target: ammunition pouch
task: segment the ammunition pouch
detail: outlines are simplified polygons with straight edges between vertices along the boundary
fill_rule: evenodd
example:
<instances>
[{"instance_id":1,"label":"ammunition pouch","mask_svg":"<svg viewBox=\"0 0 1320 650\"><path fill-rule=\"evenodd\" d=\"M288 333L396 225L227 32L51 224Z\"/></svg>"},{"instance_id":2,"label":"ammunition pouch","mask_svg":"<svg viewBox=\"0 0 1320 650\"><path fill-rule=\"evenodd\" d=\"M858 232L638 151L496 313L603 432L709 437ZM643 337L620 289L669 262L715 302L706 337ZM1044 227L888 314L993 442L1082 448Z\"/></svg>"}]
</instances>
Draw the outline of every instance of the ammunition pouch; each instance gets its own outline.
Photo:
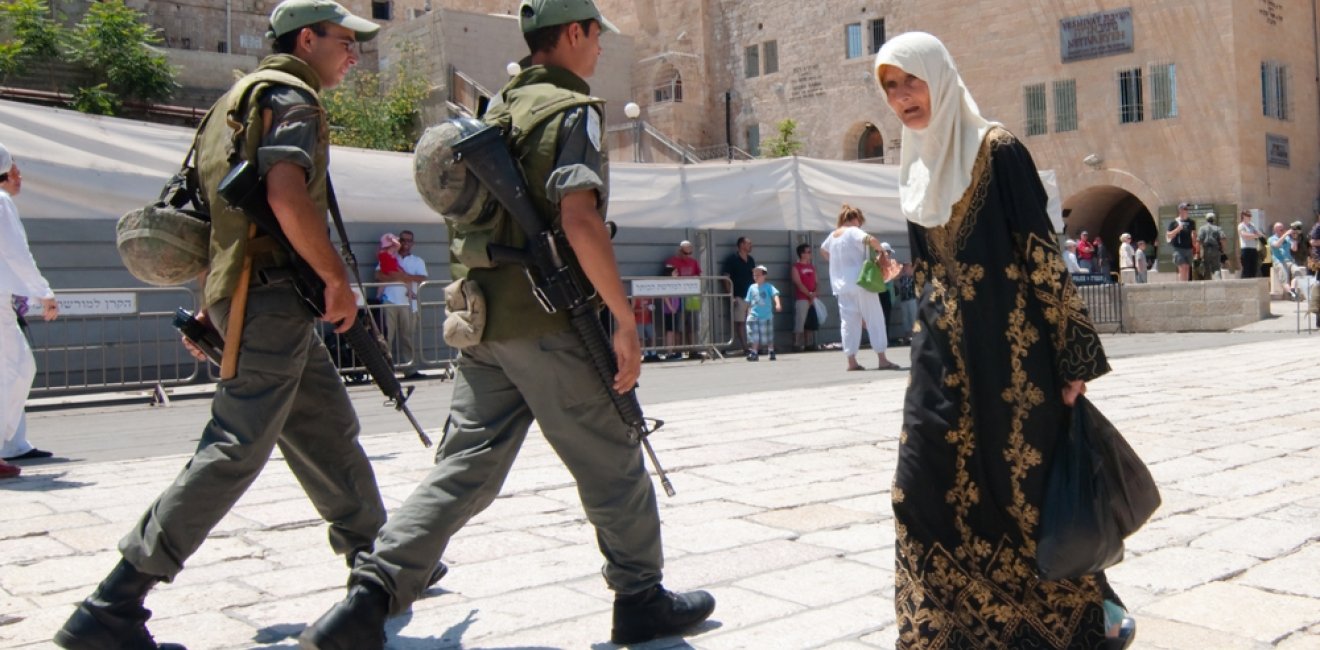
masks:
<instances>
[{"instance_id":1,"label":"ammunition pouch","mask_svg":"<svg viewBox=\"0 0 1320 650\"><path fill-rule=\"evenodd\" d=\"M462 278L453 281L445 288L446 317L443 326L443 338L447 345L459 349L471 347L481 342L485 327L487 310L484 296L479 285L470 279Z\"/></svg>"}]
</instances>

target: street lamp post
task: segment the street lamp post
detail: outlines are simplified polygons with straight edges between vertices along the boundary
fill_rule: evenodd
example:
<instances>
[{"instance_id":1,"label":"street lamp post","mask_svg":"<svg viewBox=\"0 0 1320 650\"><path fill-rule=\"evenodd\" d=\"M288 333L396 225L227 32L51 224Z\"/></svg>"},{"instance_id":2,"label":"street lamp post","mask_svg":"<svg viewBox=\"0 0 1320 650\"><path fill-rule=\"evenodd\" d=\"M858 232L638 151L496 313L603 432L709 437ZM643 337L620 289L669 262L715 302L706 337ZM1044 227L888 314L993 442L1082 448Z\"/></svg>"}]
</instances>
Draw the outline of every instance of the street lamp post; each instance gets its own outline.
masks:
<instances>
[{"instance_id":1,"label":"street lamp post","mask_svg":"<svg viewBox=\"0 0 1320 650\"><path fill-rule=\"evenodd\" d=\"M726 162L731 163L733 157L732 150L732 115L731 110L732 94L732 90L728 90L724 93L725 105L726 148Z\"/></svg>"},{"instance_id":2,"label":"street lamp post","mask_svg":"<svg viewBox=\"0 0 1320 650\"><path fill-rule=\"evenodd\" d=\"M633 162L638 163L642 162L641 143L642 130L643 126L639 118L641 111L640 106L634 102L628 102L624 107L624 113L629 119L633 121Z\"/></svg>"}]
</instances>

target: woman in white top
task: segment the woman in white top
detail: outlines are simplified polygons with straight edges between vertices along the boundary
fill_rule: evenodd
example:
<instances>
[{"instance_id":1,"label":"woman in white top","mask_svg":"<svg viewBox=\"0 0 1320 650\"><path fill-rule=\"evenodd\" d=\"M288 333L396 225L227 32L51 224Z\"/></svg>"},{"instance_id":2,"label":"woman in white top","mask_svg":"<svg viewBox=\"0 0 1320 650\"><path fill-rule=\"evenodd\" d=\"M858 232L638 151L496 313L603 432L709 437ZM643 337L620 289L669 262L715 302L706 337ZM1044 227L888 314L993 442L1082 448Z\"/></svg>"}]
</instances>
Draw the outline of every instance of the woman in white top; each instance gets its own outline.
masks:
<instances>
[{"instance_id":1,"label":"woman in white top","mask_svg":"<svg viewBox=\"0 0 1320 650\"><path fill-rule=\"evenodd\" d=\"M1077 241L1070 239L1066 240L1063 256L1066 268L1070 273L1077 274L1088 272L1080 266L1077 255Z\"/></svg>"},{"instance_id":2,"label":"woman in white top","mask_svg":"<svg viewBox=\"0 0 1320 650\"><path fill-rule=\"evenodd\" d=\"M886 268L887 256L879 241L862 230L865 218L859 209L844 204L838 218L837 227L821 246L822 254L829 263L831 287L839 302L843 347L850 371L865 369L855 359L859 349L863 324L868 331L872 348L878 353L878 370L901 369L886 358L887 336L886 318L878 295L860 287L855 283L868 256L867 247L877 252L877 266Z\"/></svg>"},{"instance_id":3,"label":"woman in white top","mask_svg":"<svg viewBox=\"0 0 1320 650\"><path fill-rule=\"evenodd\" d=\"M1120 237L1121 242L1120 249L1120 280L1124 283L1132 283L1136 282L1137 278L1136 250L1132 243L1132 236L1128 233L1123 233Z\"/></svg>"},{"instance_id":4,"label":"woman in white top","mask_svg":"<svg viewBox=\"0 0 1320 650\"><path fill-rule=\"evenodd\" d=\"M1261 262L1259 255L1260 241L1267 238L1252 222L1253 215L1248 209L1240 212L1240 221L1238 229L1241 271L1241 278L1258 278Z\"/></svg>"}]
</instances>

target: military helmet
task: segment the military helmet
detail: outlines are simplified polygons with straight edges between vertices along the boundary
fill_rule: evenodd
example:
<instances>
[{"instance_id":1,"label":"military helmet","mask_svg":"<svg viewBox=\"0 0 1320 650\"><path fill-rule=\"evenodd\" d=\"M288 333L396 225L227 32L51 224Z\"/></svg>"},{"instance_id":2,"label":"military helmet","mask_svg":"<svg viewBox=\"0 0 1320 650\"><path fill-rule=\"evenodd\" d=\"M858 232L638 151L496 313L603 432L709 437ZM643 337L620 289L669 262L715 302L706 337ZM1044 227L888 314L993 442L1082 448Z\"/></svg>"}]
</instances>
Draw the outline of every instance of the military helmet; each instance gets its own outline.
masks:
<instances>
[{"instance_id":1,"label":"military helmet","mask_svg":"<svg viewBox=\"0 0 1320 650\"><path fill-rule=\"evenodd\" d=\"M489 192L467 168L465 163L452 149L454 144L487 127L483 122L472 118L455 118L427 129L417 143L414 159L415 182L418 190L427 205L455 225L469 225L480 220L490 200Z\"/></svg>"},{"instance_id":2,"label":"military helmet","mask_svg":"<svg viewBox=\"0 0 1320 650\"><path fill-rule=\"evenodd\" d=\"M209 266L208 252L210 223L192 211L175 208L165 203L157 203L127 213L120 218L116 227L116 243L123 262L133 276L146 283L161 286L179 285L195 278Z\"/></svg>"}]
</instances>

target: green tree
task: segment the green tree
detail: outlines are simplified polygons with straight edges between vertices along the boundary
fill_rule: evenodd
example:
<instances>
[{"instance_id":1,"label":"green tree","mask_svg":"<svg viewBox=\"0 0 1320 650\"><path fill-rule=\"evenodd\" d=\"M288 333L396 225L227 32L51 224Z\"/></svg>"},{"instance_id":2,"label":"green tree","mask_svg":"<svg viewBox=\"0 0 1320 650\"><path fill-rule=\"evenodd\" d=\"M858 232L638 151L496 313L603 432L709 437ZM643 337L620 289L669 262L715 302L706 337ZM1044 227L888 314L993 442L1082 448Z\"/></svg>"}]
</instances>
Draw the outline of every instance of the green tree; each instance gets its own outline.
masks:
<instances>
[{"instance_id":1,"label":"green tree","mask_svg":"<svg viewBox=\"0 0 1320 650\"><path fill-rule=\"evenodd\" d=\"M108 0L92 3L73 35L71 52L74 59L89 69L95 79L103 80L105 88L94 94L108 97L112 105L117 103L121 97L150 102L168 99L175 91L174 70L161 51L153 46L161 42L157 30L145 24L140 13L124 5L123 0ZM94 104L105 105L99 99Z\"/></svg>"},{"instance_id":2,"label":"green tree","mask_svg":"<svg viewBox=\"0 0 1320 650\"><path fill-rule=\"evenodd\" d=\"M798 155L805 144L795 137L798 124L795 120L789 118L783 120L777 124L778 135L761 142L761 149L765 158L778 158Z\"/></svg>"},{"instance_id":3,"label":"green tree","mask_svg":"<svg viewBox=\"0 0 1320 650\"><path fill-rule=\"evenodd\" d=\"M355 70L339 86L322 96L331 127L331 140L334 144L380 150L408 152L413 150L418 134L422 103L430 91L430 85L415 69L410 62L416 60L417 48L409 44L401 48L396 60L400 62L387 73L374 73Z\"/></svg>"},{"instance_id":4,"label":"green tree","mask_svg":"<svg viewBox=\"0 0 1320 650\"><path fill-rule=\"evenodd\" d=\"M94 86L79 88L74 92L71 104L75 110L89 114L113 116L119 112L121 105L116 96L106 90L106 84L102 83Z\"/></svg>"},{"instance_id":5,"label":"green tree","mask_svg":"<svg viewBox=\"0 0 1320 650\"><path fill-rule=\"evenodd\" d=\"M60 58L68 37L67 30L50 16L50 8L41 0L12 0L0 5L0 35L4 36L0 47L0 78L6 78L10 75L25 72L32 63L53 61Z\"/></svg>"}]
</instances>

